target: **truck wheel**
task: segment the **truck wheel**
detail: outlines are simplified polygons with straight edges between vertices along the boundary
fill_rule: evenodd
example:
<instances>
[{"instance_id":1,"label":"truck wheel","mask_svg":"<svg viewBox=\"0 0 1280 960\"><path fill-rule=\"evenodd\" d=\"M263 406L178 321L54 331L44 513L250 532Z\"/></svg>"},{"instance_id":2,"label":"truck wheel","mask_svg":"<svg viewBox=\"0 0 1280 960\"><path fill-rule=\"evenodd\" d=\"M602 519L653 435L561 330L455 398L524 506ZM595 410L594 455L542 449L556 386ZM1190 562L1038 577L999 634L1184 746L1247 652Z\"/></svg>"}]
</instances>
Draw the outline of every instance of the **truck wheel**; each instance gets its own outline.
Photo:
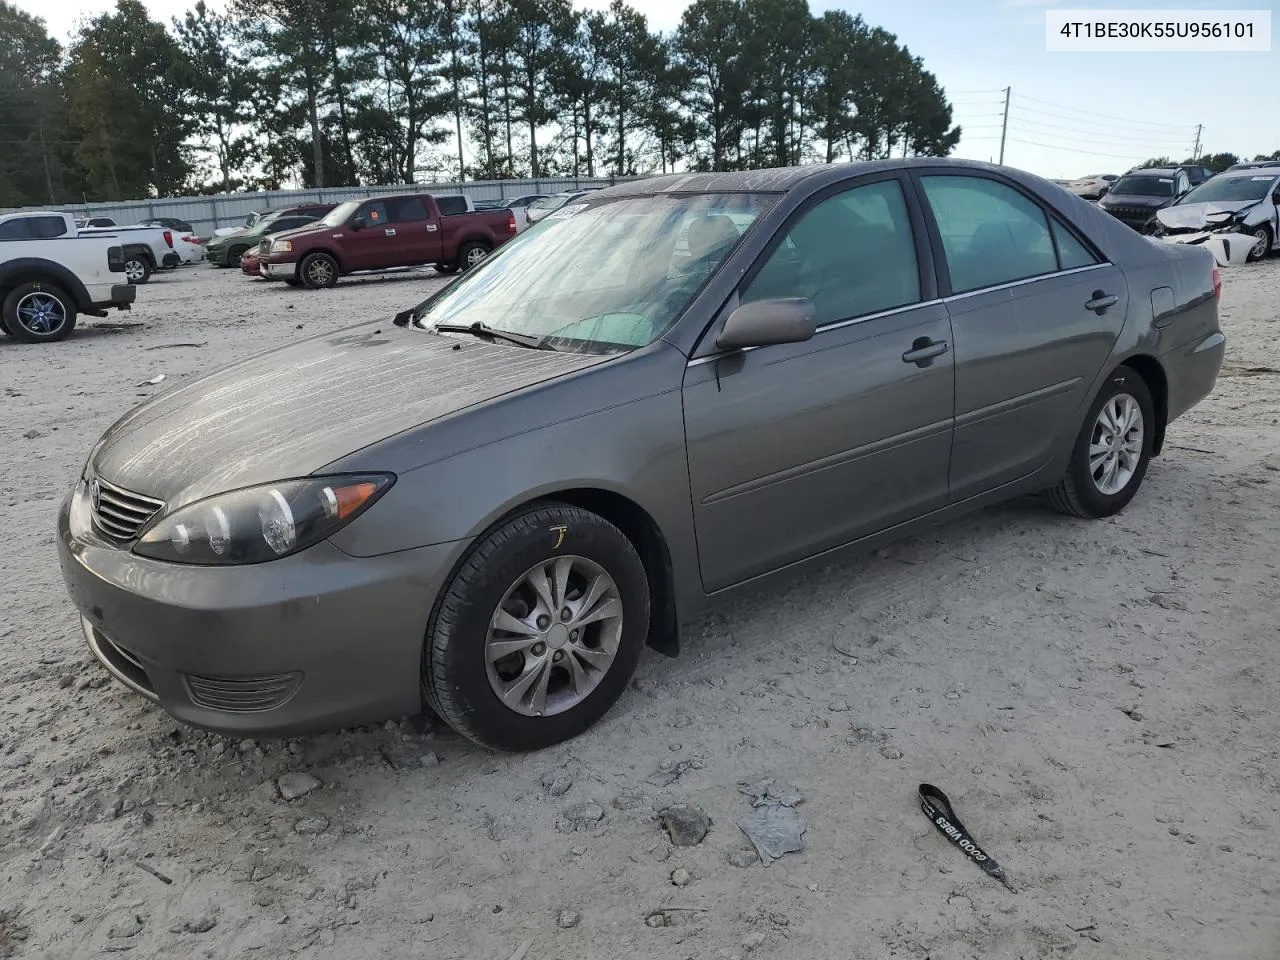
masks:
<instances>
[{"instance_id":1,"label":"truck wheel","mask_svg":"<svg viewBox=\"0 0 1280 960\"><path fill-rule=\"evenodd\" d=\"M459 267L459 263L438 263L433 265L436 272L442 274L452 274L458 271Z\"/></svg>"},{"instance_id":2,"label":"truck wheel","mask_svg":"<svg viewBox=\"0 0 1280 960\"><path fill-rule=\"evenodd\" d=\"M130 284L138 285L145 284L149 279L152 273L150 264L145 257L136 254L128 257L125 263L124 275Z\"/></svg>"},{"instance_id":3,"label":"truck wheel","mask_svg":"<svg viewBox=\"0 0 1280 960\"><path fill-rule=\"evenodd\" d=\"M0 308L4 326L16 339L26 343L53 342L65 339L75 327L76 311L73 299L59 287L43 281L24 283L10 291Z\"/></svg>"},{"instance_id":4,"label":"truck wheel","mask_svg":"<svg viewBox=\"0 0 1280 960\"><path fill-rule=\"evenodd\" d=\"M304 258L299 268L299 276L303 284L310 289L316 289L333 287L336 283L339 275L339 267L337 261L327 253L313 253Z\"/></svg>"},{"instance_id":5,"label":"truck wheel","mask_svg":"<svg viewBox=\"0 0 1280 960\"><path fill-rule=\"evenodd\" d=\"M459 252L459 260L464 270L468 270L476 266L488 256L490 249L484 242L472 241L463 245Z\"/></svg>"}]
</instances>

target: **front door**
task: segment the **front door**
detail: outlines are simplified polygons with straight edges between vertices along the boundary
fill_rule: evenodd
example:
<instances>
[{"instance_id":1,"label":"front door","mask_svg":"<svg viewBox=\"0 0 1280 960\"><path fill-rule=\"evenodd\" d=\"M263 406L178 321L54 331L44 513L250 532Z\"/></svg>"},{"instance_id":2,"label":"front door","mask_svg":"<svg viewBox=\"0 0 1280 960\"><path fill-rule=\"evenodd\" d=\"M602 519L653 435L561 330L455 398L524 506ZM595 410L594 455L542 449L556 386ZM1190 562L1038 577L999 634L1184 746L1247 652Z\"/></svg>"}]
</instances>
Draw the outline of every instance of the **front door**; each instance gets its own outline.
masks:
<instances>
[{"instance_id":1,"label":"front door","mask_svg":"<svg viewBox=\"0 0 1280 960\"><path fill-rule=\"evenodd\" d=\"M345 272L380 268L393 265L387 261L394 259L397 231L389 221L386 202L382 200L370 200L360 205L343 230L342 250L343 268ZM364 224L359 230L355 226L356 220L363 220Z\"/></svg>"},{"instance_id":2,"label":"front door","mask_svg":"<svg viewBox=\"0 0 1280 960\"><path fill-rule=\"evenodd\" d=\"M889 175L821 198L798 216L739 289L740 302L777 297L808 297L815 303L819 327L813 340L691 360L684 385L687 450L702 577L706 590L715 591L928 512L946 503L954 388L949 320L940 301L923 301L919 212L909 213L902 180Z\"/></svg>"},{"instance_id":3,"label":"front door","mask_svg":"<svg viewBox=\"0 0 1280 960\"><path fill-rule=\"evenodd\" d=\"M1011 185L980 174L922 174L919 182L941 239L951 295L946 299L954 335L956 375L955 438L949 482L954 500L961 500L1025 477L1043 466L1080 431L1079 410L1114 346L1124 323L1129 297L1125 275L1094 252L1060 217Z\"/></svg>"}]
</instances>

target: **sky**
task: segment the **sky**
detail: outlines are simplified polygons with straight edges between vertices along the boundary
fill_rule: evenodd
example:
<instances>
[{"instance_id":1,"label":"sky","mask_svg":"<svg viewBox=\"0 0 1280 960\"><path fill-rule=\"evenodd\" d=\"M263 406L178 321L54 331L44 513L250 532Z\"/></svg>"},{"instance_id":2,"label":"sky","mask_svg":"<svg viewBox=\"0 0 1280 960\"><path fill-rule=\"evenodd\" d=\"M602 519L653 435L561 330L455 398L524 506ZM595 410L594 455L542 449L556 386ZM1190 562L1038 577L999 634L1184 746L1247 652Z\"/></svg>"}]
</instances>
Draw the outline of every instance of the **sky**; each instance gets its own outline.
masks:
<instances>
[{"instance_id":1,"label":"sky","mask_svg":"<svg viewBox=\"0 0 1280 960\"><path fill-rule=\"evenodd\" d=\"M1050 178L1067 178L1099 173L1119 173L1151 156L1190 157L1199 126L1202 153L1231 152L1248 158L1280 149L1280 46L1267 53L1142 53L1046 52L1045 11L1051 9L1153 9L1152 0L1125 5L1119 2L1014 0L808 0L815 16L829 9L844 9L890 31L934 72L948 94L964 134L955 155L967 159L998 160L1006 88L1011 88L1004 162ZM17 6L44 18L53 35L65 39L80 18L115 6L112 0L16 0ZM1276 0L1159 0L1159 10L1273 10L1272 21L1280 21ZM630 0L656 30L673 31L686 4L680 0ZM154 16L166 22L185 11L195 0L143 0ZM581 7L604 8L609 0L574 0Z\"/></svg>"}]
</instances>

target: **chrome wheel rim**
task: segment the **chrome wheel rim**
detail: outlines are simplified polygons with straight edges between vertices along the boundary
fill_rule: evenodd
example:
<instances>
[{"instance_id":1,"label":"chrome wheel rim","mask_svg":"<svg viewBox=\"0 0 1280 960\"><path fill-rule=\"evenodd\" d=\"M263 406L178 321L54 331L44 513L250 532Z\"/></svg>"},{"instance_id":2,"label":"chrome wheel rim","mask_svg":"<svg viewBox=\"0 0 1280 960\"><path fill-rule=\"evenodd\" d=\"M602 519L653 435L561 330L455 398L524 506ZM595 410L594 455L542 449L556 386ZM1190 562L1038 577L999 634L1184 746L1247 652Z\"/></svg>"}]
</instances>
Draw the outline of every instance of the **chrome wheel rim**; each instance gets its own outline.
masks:
<instances>
[{"instance_id":1,"label":"chrome wheel rim","mask_svg":"<svg viewBox=\"0 0 1280 960\"><path fill-rule=\"evenodd\" d=\"M1089 450L1089 466L1094 485L1100 493L1108 496L1117 494L1126 488L1136 473L1142 457L1144 436L1144 420L1140 405L1132 395L1122 393L1114 396L1105 403L1094 424Z\"/></svg>"},{"instance_id":2,"label":"chrome wheel rim","mask_svg":"<svg viewBox=\"0 0 1280 960\"><path fill-rule=\"evenodd\" d=\"M491 688L502 703L516 714L533 717L552 716L574 708L589 696L608 673L617 656L623 629L623 606L616 582L598 563L579 556L561 556L538 563L525 572L506 593L490 620L485 647L485 662Z\"/></svg>"},{"instance_id":3,"label":"chrome wheel rim","mask_svg":"<svg viewBox=\"0 0 1280 960\"><path fill-rule=\"evenodd\" d=\"M316 286L326 286L333 278L333 269L328 261L321 259L311 261L308 265L307 270L308 279Z\"/></svg>"},{"instance_id":4,"label":"chrome wheel rim","mask_svg":"<svg viewBox=\"0 0 1280 960\"><path fill-rule=\"evenodd\" d=\"M1256 242L1251 252L1255 258L1260 258L1267 253L1268 243L1268 236L1266 230L1261 228L1252 235L1256 238Z\"/></svg>"},{"instance_id":5,"label":"chrome wheel rim","mask_svg":"<svg viewBox=\"0 0 1280 960\"><path fill-rule=\"evenodd\" d=\"M66 308L57 298L49 294L40 292L31 292L18 301L16 313L19 325L28 332L35 335L48 335L56 333L66 323Z\"/></svg>"},{"instance_id":6,"label":"chrome wheel rim","mask_svg":"<svg viewBox=\"0 0 1280 960\"><path fill-rule=\"evenodd\" d=\"M137 260L129 260L125 266L125 272L126 278L132 283L136 283L140 282L145 273L145 269L142 263Z\"/></svg>"},{"instance_id":7,"label":"chrome wheel rim","mask_svg":"<svg viewBox=\"0 0 1280 960\"><path fill-rule=\"evenodd\" d=\"M483 261L487 255L486 251L479 247L473 247L468 250L466 257L466 263L468 267L473 267Z\"/></svg>"}]
</instances>

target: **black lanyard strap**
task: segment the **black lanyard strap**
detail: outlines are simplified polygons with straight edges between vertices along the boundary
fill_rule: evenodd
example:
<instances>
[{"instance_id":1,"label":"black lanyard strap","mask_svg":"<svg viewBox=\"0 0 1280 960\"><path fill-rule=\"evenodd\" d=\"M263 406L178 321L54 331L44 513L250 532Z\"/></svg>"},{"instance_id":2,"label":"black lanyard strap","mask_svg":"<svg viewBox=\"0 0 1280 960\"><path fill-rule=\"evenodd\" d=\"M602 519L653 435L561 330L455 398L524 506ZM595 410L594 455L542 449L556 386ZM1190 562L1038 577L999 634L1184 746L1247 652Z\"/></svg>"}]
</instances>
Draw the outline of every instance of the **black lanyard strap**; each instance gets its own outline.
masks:
<instances>
[{"instance_id":1,"label":"black lanyard strap","mask_svg":"<svg viewBox=\"0 0 1280 960\"><path fill-rule=\"evenodd\" d=\"M1001 866L981 849L956 815L949 799L943 791L931 784L921 784L918 789L922 811L944 836L987 874L1002 884L1012 892L1016 892Z\"/></svg>"}]
</instances>

